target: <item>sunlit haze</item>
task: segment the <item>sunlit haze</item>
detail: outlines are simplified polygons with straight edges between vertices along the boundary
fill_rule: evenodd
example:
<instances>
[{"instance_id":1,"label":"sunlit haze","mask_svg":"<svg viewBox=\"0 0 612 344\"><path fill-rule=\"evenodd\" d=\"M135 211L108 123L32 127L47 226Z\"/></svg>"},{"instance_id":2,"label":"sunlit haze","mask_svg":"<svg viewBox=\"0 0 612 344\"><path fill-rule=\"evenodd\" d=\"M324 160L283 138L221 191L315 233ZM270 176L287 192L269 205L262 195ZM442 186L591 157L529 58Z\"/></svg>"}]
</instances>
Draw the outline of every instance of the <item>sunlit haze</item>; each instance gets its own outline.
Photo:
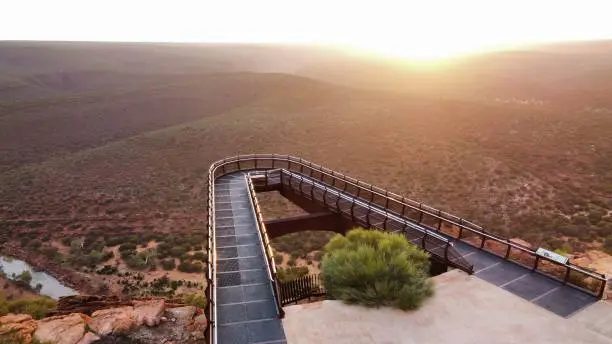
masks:
<instances>
[{"instance_id":1,"label":"sunlit haze","mask_svg":"<svg viewBox=\"0 0 612 344\"><path fill-rule=\"evenodd\" d=\"M3 18L0 22L0 40L142 41L149 42L235 42L258 43L307 43L340 45L397 56L420 59L448 57L460 54L541 42L612 38L612 22L608 19L612 4L605 0L555 1L542 0L484 1L471 0L455 1L393 1L379 0L348 1L226 0L222 1L188 0L159 1L123 0L88 1L76 0L19 0L2 3Z\"/></svg>"}]
</instances>

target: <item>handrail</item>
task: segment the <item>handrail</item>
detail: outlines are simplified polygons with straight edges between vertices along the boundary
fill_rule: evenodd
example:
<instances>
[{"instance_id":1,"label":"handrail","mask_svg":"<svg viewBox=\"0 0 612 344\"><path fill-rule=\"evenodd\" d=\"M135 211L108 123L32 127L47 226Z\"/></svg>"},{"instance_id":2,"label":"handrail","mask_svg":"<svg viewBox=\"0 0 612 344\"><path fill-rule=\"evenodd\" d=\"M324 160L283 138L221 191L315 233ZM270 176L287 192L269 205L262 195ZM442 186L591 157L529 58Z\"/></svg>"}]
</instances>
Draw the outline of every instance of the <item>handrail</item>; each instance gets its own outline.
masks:
<instances>
[{"instance_id":1,"label":"handrail","mask_svg":"<svg viewBox=\"0 0 612 344\"><path fill-rule=\"evenodd\" d=\"M483 227L461 218L377 187L300 158L288 155L266 154L250 154L248 155L239 155L214 162L210 167L208 173L208 218L209 235L208 246L209 256L208 277L210 287L215 283L216 273L215 269L216 263L214 236L215 223L214 218L214 180L220 176L237 171L278 169L285 168L290 171L305 174L307 169L309 176L327 184L324 178L331 178L332 185L339 181L345 183L343 192L351 193L347 189L349 185L357 189L356 196L369 202L375 203L375 195L383 199L386 204L382 205L389 212L388 203L393 202L402 207L401 215L407 217L405 210L417 211L420 215L420 219L412 219L417 223L429 228L422 220L424 215L434 218L438 221L438 232L443 222L458 227L460 232L458 239L468 244L473 245L472 243L462 240L461 233L467 231L480 237L481 243L479 249L488 251L484 245L486 239L505 245L507 249L506 260L511 249L515 249L535 258L534 271L538 268L540 261L547 261L554 265L566 268L566 273L563 282L568 283L570 272L575 272L600 282L598 297L602 298L606 285L606 275L587 270L571 263L562 264L542 256L538 256L533 249L486 231ZM215 324L216 314L216 293L214 289L206 292L210 295L209 302L213 311L210 311L209 318L212 328L211 343L216 343L216 328ZM370 200L364 198L363 194L370 194ZM314 178L313 173L321 174L319 178ZM265 166L266 162L271 163L271 166ZM579 287L569 283L575 287Z\"/></svg>"},{"instance_id":2,"label":"handrail","mask_svg":"<svg viewBox=\"0 0 612 344\"><path fill-rule=\"evenodd\" d=\"M454 247L451 240L427 228L418 225L388 211L380 209L354 197L348 195L339 190L334 187L327 187L323 182L319 181L315 182L298 173L280 169L281 183L285 174L289 174L289 186L293 187L291 180L295 178L300 180L299 186L299 190L302 195L320 203L332 211L343 215L352 221L358 223L362 221L356 218L354 212L354 206L356 203L360 207L367 210L365 224L368 228L371 224L369 222L370 214L374 213L384 217L381 229L387 230L388 221L392 220L402 225L402 232L407 234L406 229L410 228L422 234L424 236L412 240L418 239L423 249L444 259L447 264L460 269L471 274L474 270L473 265L468 263L462 256L455 254L455 261L449 258L448 250ZM340 199L351 203L351 212L345 212L340 209L339 205ZM431 240L435 240L439 245L434 247L435 250L444 246L444 255L433 252L432 248L426 245L431 244ZM311 194L309 195L304 194L302 187L304 181L312 185ZM326 195L332 195L336 197L334 204L335 208L327 204ZM323 195L321 200L315 198L313 193L315 187L322 191ZM266 173L266 177L273 172Z\"/></svg>"},{"instance_id":3,"label":"handrail","mask_svg":"<svg viewBox=\"0 0 612 344\"><path fill-rule=\"evenodd\" d=\"M215 163L209 168L208 175L208 194L207 209L208 217L207 221L208 229L207 252L208 253L207 276L207 285L206 290L208 318L208 325L206 329L209 344L217 344L217 339L216 318L217 320L216 297L216 256L215 229L215 218L214 191L214 176L216 169Z\"/></svg>"},{"instance_id":4,"label":"handrail","mask_svg":"<svg viewBox=\"0 0 612 344\"><path fill-rule=\"evenodd\" d=\"M394 201L411 209L471 232L487 239L493 240L537 257L543 260L548 261L556 265L564 265L546 257L536 255L535 251L530 248L511 241L506 238L485 231L483 227L448 213L412 200L406 198L343 174L294 156L270 154L252 154L250 155L232 157L235 159L247 160L254 159L273 159L279 161L287 161L289 164L294 163L318 172L332 178L341 180L364 191L366 191L384 198L389 198ZM574 264L568 263L567 266L590 277L605 281L605 275L603 274L587 270ZM457 218L458 222L454 220L450 218ZM428 208L431 211L427 211L424 207ZM420 206L413 206L417 204Z\"/></svg>"},{"instance_id":5,"label":"handrail","mask_svg":"<svg viewBox=\"0 0 612 344\"><path fill-rule=\"evenodd\" d=\"M245 176L247 184L250 199L255 212L260 240L262 244L262 248L265 253L267 261L266 267L268 272L268 276L270 280L272 290L277 306L277 314L280 318L284 318L284 311L282 307L281 301L278 288L278 282L277 271L274 259L274 254L267 232L261 211L250 176L251 175Z\"/></svg>"}]
</instances>

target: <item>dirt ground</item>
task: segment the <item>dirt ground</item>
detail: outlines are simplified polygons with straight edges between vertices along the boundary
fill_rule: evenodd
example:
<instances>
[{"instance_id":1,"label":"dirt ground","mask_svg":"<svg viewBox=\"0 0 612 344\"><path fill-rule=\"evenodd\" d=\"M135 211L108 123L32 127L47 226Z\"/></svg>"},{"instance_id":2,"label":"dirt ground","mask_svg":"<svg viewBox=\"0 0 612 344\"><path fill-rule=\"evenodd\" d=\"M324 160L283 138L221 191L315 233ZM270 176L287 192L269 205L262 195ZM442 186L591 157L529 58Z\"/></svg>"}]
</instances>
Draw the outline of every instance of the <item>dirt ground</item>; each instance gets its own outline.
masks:
<instances>
[{"instance_id":1,"label":"dirt ground","mask_svg":"<svg viewBox=\"0 0 612 344\"><path fill-rule=\"evenodd\" d=\"M307 264L307 260L301 258L297 258L299 259L296 259L296 266L300 267L302 266L306 266L309 270L309 274L318 274L321 272L320 269L320 262L313 261L311 265ZM283 256L283 260L282 264L277 265L283 268L287 268L289 267L287 263L291 257L291 255L287 253L283 252L279 252L277 253ZM315 253L313 253L308 254L311 255Z\"/></svg>"}]
</instances>

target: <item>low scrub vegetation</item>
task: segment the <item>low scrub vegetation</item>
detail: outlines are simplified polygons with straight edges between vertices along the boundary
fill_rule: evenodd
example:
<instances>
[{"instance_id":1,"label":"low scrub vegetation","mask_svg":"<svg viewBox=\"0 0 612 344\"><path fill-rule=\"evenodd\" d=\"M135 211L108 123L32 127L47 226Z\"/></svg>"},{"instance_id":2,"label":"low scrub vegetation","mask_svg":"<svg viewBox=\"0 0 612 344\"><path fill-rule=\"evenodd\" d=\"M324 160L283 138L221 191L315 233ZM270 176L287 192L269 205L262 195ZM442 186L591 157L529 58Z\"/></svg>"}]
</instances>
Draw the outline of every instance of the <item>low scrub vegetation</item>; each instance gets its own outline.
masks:
<instances>
[{"instance_id":1,"label":"low scrub vegetation","mask_svg":"<svg viewBox=\"0 0 612 344\"><path fill-rule=\"evenodd\" d=\"M29 314L36 319L40 319L44 317L48 311L54 309L56 305L56 301L48 297L43 296L31 299L7 300L1 290L0 292L0 317L9 313Z\"/></svg>"},{"instance_id":2,"label":"low scrub vegetation","mask_svg":"<svg viewBox=\"0 0 612 344\"><path fill-rule=\"evenodd\" d=\"M281 267L277 268L277 275L280 281L282 282L286 282L300 278L304 276L308 275L309 271L307 267L296 267L280 268Z\"/></svg>"},{"instance_id":3,"label":"low scrub vegetation","mask_svg":"<svg viewBox=\"0 0 612 344\"><path fill-rule=\"evenodd\" d=\"M433 294L433 287L428 278L429 263L427 254L412 244L405 238L399 235L377 231L361 229L354 229L345 236L337 235L325 246L325 255L323 259L323 278L325 287L329 296L350 303L359 304L371 307L388 306L399 308L405 310L418 308L426 298Z\"/></svg>"}]
</instances>

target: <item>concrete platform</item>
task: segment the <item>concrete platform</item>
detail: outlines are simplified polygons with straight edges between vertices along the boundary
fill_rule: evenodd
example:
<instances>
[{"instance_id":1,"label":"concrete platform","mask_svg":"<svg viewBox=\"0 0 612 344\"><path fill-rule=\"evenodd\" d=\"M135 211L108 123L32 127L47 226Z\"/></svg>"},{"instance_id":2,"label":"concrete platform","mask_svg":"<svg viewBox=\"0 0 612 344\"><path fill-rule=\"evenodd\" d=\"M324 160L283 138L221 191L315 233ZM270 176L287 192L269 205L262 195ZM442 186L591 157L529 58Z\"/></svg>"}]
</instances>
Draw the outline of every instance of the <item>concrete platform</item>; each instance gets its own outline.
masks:
<instances>
[{"instance_id":1,"label":"concrete platform","mask_svg":"<svg viewBox=\"0 0 612 344\"><path fill-rule=\"evenodd\" d=\"M457 269L434 278L436 293L420 310L408 312L388 308L370 309L359 306L348 306L339 301L326 301L310 304L285 307L286 315L283 323L288 342L293 344L310 343L324 344L329 343L384 343L389 344L458 343L556 343L568 343L611 344L612 340L599 333L589 329L578 320L580 313L569 319L563 318L512 293L474 276L470 276Z\"/></svg>"},{"instance_id":2,"label":"concrete platform","mask_svg":"<svg viewBox=\"0 0 612 344\"><path fill-rule=\"evenodd\" d=\"M609 338L612 338L612 303L605 301L600 301L579 312L570 318L570 320L581 324L585 327L591 330L599 333Z\"/></svg>"}]
</instances>

